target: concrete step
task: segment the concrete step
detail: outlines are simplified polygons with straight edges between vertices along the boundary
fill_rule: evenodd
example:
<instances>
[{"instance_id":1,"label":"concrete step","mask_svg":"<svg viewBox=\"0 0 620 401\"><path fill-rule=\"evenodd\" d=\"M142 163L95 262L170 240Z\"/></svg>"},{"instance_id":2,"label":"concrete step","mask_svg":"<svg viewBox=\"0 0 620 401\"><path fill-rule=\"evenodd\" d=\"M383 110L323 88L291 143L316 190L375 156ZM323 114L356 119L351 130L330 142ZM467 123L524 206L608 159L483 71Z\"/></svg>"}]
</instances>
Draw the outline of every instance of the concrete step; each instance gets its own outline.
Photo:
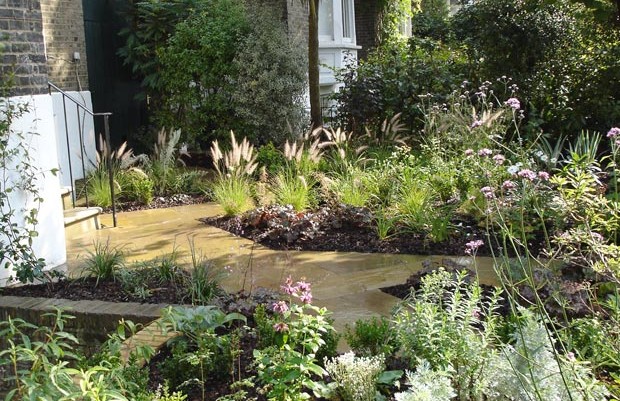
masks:
<instances>
[{"instance_id":1,"label":"concrete step","mask_svg":"<svg viewBox=\"0 0 620 401\"><path fill-rule=\"evenodd\" d=\"M63 210L67 210L73 208L72 192L72 188L68 186L65 186L61 187L61 195L63 207Z\"/></svg>"},{"instance_id":2,"label":"concrete step","mask_svg":"<svg viewBox=\"0 0 620 401\"><path fill-rule=\"evenodd\" d=\"M67 235L81 234L100 229L98 215L102 213L102 208L98 207L78 207L64 210L64 221L65 231Z\"/></svg>"}]
</instances>

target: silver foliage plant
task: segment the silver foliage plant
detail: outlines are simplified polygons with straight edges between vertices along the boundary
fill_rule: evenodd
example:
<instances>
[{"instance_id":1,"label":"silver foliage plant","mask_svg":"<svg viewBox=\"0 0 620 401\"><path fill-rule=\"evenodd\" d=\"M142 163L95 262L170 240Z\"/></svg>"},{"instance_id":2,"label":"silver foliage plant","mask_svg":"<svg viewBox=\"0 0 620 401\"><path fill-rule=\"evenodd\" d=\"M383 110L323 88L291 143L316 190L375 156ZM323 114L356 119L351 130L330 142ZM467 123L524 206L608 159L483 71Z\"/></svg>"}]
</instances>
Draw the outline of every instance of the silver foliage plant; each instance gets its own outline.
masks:
<instances>
[{"instance_id":1,"label":"silver foliage plant","mask_svg":"<svg viewBox=\"0 0 620 401\"><path fill-rule=\"evenodd\" d=\"M516 309L517 317L510 344L504 344L499 341L499 316L496 311L499 293L486 300L477 282L467 283L464 273L448 272L441 269L423 278L421 288L400 304L394 316L395 329L402 353L417 370L407 373L409 389L396 395L396 401L474 401L478 400L497 401L598 401L605 400L609 393L605 386L597 380L588 364L576 360L571 353L557 352L554 334L534 311L523 308Z\"/></svg>"},{"instance_id":2,"label":"silver foliage plant","mask_svg":"<svg viewBox=\"0 0 620 401\"><path fill-rule=\"evenodd\" d=\"M344 401L374 401L376 394L376 381L378 377L385 368L385 360L383 355L368 357L357 357L353 352L349 352L325 362L325 368L330 375L338 385L338 390Z\"/></svg>"},{"instance_id":3,"label":"silver foliage plant","mask_svg":"<svg viewBox=\"0 0 620 401\"><path fill-rule=\"evenodd\" d=\"M410 387L404 392L400 392L395 394L396 401L448 401L452 399L456 396L455 390L452 386L449 372L445 370L434 371L428 361L424 360L419 360L418 366L415 372L409 371L406 372L407 378L407 383Z\"/></svg>"},{"instance_id":4,"label":"silver foliage plant","mask_svg":"<svg viewBox=\"0 0 620 401\"><path fill-rule=\"evenodd\" d=\"M531 400L562 401L566 400L577 401L587 401L604 400L609 394L607 390L594 376L589 366L576 360L572 354L560 355L554 351L554 341L550 338L546 328L536 317L533 312L523 309L519 312L523 318L521 324L513 335L514 345L504 345L499 353L495 354L489 361L485 370L485 375L492 379L486 392L489 401L527 401Z\"/></svg>"}]
</instances>

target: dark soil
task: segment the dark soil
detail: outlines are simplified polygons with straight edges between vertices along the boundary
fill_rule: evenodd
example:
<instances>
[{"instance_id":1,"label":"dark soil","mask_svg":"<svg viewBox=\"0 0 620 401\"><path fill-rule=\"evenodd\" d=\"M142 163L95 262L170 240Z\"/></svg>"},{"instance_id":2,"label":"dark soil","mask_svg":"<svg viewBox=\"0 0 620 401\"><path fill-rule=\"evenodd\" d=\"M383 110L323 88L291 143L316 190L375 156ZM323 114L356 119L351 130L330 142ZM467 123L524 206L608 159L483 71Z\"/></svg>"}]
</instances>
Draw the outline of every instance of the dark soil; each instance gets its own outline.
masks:
<instances>
[{"instance_id":1,"label":"dark soil","mask_svg":"<svg viewBox=\"0 0 620 401\"><path fill-rule=\"evenodd\" d=\"M116 207L116 212L125 212L141 210L166 208L171 207L204 203L208 201L208 199L205 195L187 194L179 194L165 197L156 197L147 205L138 201L133 201L117 202ZM113 208L109 207L103 209L104 213L111 213Z\"/></svg>"},{"instance_id":2,"label":"dark soil","mask_svg":"<svg viewBox=\"0 0 620 401\"><path fill-rule=\"evenodd\" d=\"M485 229L479 226L473 221L464 216L453 219L442 240L435 240L429 232L414 232L403 227L395 227L392 234L383 240L379 238L374 217L369 209L340 205L336 206L324 206L315 211L297 213L289 207L272 206L256 209L234 217L208 217L200 220L205 223L219 228L241 237L247 238L273 249L280 250L332 251L353 252L407 254L424 255L464 255L467 243L474 240L482 240L486 243L476 250L477 256L490 256L492 246L496 253L500 251L499 247L489 243ZM537 254L541 248L542 241L534 239L529 245L533 253Z\"/></svg>"}]
</instances>

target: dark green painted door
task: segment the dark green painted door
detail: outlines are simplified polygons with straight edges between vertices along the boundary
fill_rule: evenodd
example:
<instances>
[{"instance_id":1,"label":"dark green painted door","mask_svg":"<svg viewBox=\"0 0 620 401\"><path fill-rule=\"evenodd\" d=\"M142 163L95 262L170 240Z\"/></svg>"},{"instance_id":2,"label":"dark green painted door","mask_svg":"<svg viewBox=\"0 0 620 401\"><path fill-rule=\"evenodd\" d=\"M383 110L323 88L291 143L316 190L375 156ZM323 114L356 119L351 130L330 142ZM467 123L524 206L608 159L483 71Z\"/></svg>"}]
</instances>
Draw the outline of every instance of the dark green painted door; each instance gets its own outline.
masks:
<instances>
[{"instance_id":1,"label":"dark green painted door","mask_svg":"<svg viewBox=\"0 0 620 401\"><path fill-rule=\"evenodd\" d=\"M128 67L124 66L117 53L118 48L122 46L122 39L117 33L124 27L125 22L122 16L123 8L127 4L127 0L83 0L84 19L90 91L93 99L93 107L95 112L113 112L110 122L110 127L113 146L117 146L124 141L135 136L146 123L146 107L144 102L136 100L136 95L140 90L140 85L138 81L134 80ZM96 126L96 132L103 132L103 127ZM101 120L95 124L104 124Z\"/></svg>"}]
</instances>

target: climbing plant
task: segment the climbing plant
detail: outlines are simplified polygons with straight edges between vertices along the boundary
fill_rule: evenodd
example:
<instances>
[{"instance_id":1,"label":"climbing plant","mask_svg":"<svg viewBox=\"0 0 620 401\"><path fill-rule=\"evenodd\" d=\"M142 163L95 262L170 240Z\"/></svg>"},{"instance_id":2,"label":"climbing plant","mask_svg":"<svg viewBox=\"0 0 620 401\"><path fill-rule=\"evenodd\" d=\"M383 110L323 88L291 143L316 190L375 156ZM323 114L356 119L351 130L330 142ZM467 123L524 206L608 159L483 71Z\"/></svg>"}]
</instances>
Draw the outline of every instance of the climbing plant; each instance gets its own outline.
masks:
<instances>
[{"instance_id":1,"label":"climbing plant","mask_svg":"<svg viewBox=\"0 0 620 401\"><path fill-rule=\"evenodd\" d=\"M40 169L33 163L28 140L32 133L25 133L12 128L14 122L28 112L28 105L22 102L14 101L9 97L11 79L4 76L1 81L0 88L0 267L13 270L15 275L10 277L25 283L46 276L42 269L45 265L44 259L37 258L32 250L33 239L38 236L37 229L39 205L43 200L39 192L38 179L41 174ZM16 204L18 199L28 198L30 206Z\"/></svg>"},{"instance_id":2,"label":"climbing plant","mask_svg":"<svg viewBox=\"0 0 620 401\"><path fill-rule=\"evenodd\" d=\"M402 36L401 33L401 27L408 19L412 17L413 13L419 11L421 0L379 0L381 12L381 18L379 28L380 41L384 43L397 39Z\"/></svg>"}]
</instances>

